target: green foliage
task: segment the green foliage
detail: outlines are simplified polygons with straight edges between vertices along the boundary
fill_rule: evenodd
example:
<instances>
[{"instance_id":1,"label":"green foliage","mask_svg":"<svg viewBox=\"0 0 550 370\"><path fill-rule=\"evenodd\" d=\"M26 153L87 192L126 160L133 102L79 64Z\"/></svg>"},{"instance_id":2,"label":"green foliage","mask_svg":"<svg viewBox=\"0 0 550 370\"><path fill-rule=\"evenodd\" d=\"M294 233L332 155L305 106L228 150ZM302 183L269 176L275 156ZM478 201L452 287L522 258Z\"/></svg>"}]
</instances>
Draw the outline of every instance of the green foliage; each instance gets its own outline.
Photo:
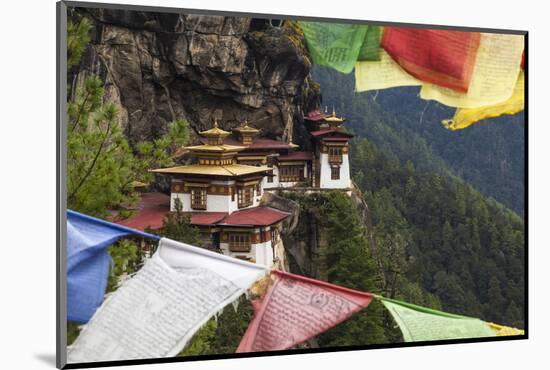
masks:
<instances>
[{"instance_id":1,"label":"green foliage","mask_svg":"<svg viewBox=\"0 0 550 370\"><path fill-rule=\"evenodd\" d=\"M241 296L238 301L238 305L236 310L231 306L227 306L217 320L216 334L212 343L209 354L221 354L234 353L252 318L253 314L253 309L251 303L245 296Z\"/></svg>"},{"instance_id":2,"label":"green foliage","mask_svg":"<svg viewBox=\"0 0 550 370\"><path fill-rule=\"evenodd\" d=\"M188 344L177 356L192 356L203 355L207 354L211 352L211 344L215 339L216 334L217 322L215 319L210 319L207 323L202 326L194 335Z\"/></svg>"},{"instance_id":3,"label":"green foliage","mask_svg":"<svg viewBox=\"0 0 550 370\"><path fill-rule=\"evenodd\" d=\"M319 275L313 277L356 290L379 293L382 289L382 279L371 251L366 228L357 210L352 204L350 197L338 191L307 195L285 194L285 196L300 203L300 211L298 232L310 230L309 225L316 224L316 228L319 232L319 242L320 246L319 255L312 263L316 266ZM388 342L388 332L393 329L384 327L384 310L382 306L372 302L368 309L354 315L348 320L320 335L317 339L318 344L323 347L347 346L383 343ZM314 235L307 235L309 239L318 237Z\"/></svg>"},{"instance_id":4,"label":"green foliage","mask_svg":"<svg viewBox=\"0 0 550 370\"><path fill-rule=\"evenodd\" d=\"M135 240L125 238L114 244L109 247L108 251L112 259L112 265L108 280L107 289L107 293L114 291L118 287L121 277L125 275L129 275L137 271L141 263L141 259L140 250Z\"/></svg>"},{"instance_id":5,"label":"green foliage","mask_svg":"<svg viewBox=\"0 0 550 370\"><path fill-rule=\"evenodd\" d=\"M89 34L92 28L91 22L86 18L81 18L78 24L71 20L68 21L67 28L67 63L69 68L78 64L90 40Z\"/></svg>"},{"instance_id":6,"label":"green foliage","mask_svg":"<svg viewBox=\"0 0 550 370\"><path fill-rule=\"evenodd\" d=\"M90 77L85 82L83 87L78 89L75 100L69 103L68 113L67 160L68 169L67 182L67 196L68 208L95 216L104 217L110 209L124 205L131 205L137 200L130 183L135 179L134 165L136 161L119 125L117 108L111 103L102 104L103 91L102 82L96 77Z\"/></svg>"},{"instance_id":7,"label":"green foliage","mask_svg":"<svg viewBox=\"0 0 550 370\"><path fill-rule=\"evenodd\" d=\"M407 87L360 93L356 93L353 74L345 75L321 66L314 66L313 71L313 78L320 83L325 104L333 106L348 119L346 127L362 138L366 138L391 160L399 160L402 164L410 160L418 173L430 173L462 178L484 194L494 198L522 216L524 209L524 145L525 127L522 113L512 116L505 116L491 119L487 122L474 125L467 129L453 132L446 129L441 125L441 120L454 116L454 110L432 101L424 101L418 97L418 87Z\"/></svg>"},{"instance_id":8,"label":"green foliage","mask_svg":"<svg viewBox=\"0 0 550 370\"><path fill-rule=\"evenodd\" d=\"M76 339L80 333L80 324L79 324L75 322L69 321L67 323L67 344L68 346L72 344Z\"/></svg>"},{"instance_id":9,"label":"green foliage","mask_svg":"<svg viewBox=\"0 0 550 370\"><path fill-rule=\"evenodd\" d=\"M134 205L138 198L132 187L132 181L150 182L154 179L148 170L155 167L173 165L171 153L188 140L188 125L185 120L179 119L169 124L166 134L149 142L139 142L135 144L135 150L131 148L120 127L117 107L113 103L103 103L103 83L97 76L90 76L79 89L78 87L74 100L68 104L68 151L67 155L68 171L67 185L68 191L68 205L71 209L95 216L104 217L110 209L122 208Z\"/></svg>"},{"instance_id":10,"label":"green foliage","mask_svg":"<svg viewBox=\"0 0 550 370\"><path fill-rule=\"evenodd\" d=\"M167 238L196 246L200 246L203 244L198 228L190 224L190 215L186 214L182 212L182 206L180 200L176 198L176 212L167 214L163 221L162 234Z\"/></svg>"},{"instance_id":11,"label":"green foliage","mask_svg":"<svg viewBox=\"0 0 550 370\"><path fill-rule=\"evenodd\" d=\"M364 193L373 217L373 231L385 280L384 294L417 304L509 325L523 327L524 288L524 224L521 217L492 200L486 198L464 182L435 174L419 173L409 165L403 165L381 153L372 142L364 139L354 141L350 167L360 176L354 176Z\"/></svg>"},{"instance_id":12,"label":"green foliage","mask_svg":"<svg viewBox=\"0 0 550 370\"><path fill-rule=\"evenodd\" d=\"M178 356L204 355L213 354L225 354L234 353L252 318L253 312L252 306L250 302L245 296L241 296L237 302L238 304L236 309L230 305L224 308L223 312L216 318L210 320L196 333L188 344Z\"/></svg>"}]
</instances>

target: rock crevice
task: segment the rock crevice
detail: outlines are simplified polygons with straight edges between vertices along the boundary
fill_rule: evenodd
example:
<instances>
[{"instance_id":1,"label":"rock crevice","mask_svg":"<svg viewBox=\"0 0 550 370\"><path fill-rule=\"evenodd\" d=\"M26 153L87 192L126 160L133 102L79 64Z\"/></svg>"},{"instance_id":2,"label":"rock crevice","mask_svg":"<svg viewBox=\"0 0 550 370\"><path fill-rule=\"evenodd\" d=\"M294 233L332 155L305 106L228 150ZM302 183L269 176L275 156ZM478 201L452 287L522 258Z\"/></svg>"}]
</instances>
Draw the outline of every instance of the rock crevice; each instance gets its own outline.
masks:
<instances>
[{"instance_id":1,"label":"rock crevice","mask_svg":"<svg viewBox=\"0 0 550 370\"><path fill-rule=\"evenodd\" d=\"M74 80L73 89L90 74L98 74L105 82L105 98L120 105L121 121L130 142L154 139L166 131L168 122L180 117L186 118L195 132L210 128L215 117L224 129L230 129L246 119L261 130L261 136L289 140L308 147L303 127L299 128L304 113L318 105L320 94L310 75L311 65L300 30L293 26L273 27L261 20L244 17L231 17L170 14L104 9L78 9L77 14L91 18L94 25L92 40L79 66L71 69L69 79Z\"/></svg>"}]
</instances>

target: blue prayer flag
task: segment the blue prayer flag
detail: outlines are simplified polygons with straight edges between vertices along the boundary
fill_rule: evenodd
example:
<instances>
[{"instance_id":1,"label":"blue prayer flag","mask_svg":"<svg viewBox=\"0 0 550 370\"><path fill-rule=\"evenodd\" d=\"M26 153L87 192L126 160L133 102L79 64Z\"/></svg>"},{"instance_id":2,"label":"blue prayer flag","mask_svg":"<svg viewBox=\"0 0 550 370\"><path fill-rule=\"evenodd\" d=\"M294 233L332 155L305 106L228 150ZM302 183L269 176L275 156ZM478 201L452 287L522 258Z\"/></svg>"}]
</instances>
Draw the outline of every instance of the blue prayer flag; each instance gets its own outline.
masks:
<instances>
[{"instance_id":1,"label":"blue prayer flag","mask_svg":"<svg viewBox=\"0 0 550 370\"><path fill-rule=\"evenodd\" d=\"M111 259L107 251L107 247L123 237L130 235L136 235L159 240L158 236L146 233L85 215L68 209L67 215L67 320L83 323L87 323L103 299L108 281L109 267Z\"/></svg>"}]
</instances>

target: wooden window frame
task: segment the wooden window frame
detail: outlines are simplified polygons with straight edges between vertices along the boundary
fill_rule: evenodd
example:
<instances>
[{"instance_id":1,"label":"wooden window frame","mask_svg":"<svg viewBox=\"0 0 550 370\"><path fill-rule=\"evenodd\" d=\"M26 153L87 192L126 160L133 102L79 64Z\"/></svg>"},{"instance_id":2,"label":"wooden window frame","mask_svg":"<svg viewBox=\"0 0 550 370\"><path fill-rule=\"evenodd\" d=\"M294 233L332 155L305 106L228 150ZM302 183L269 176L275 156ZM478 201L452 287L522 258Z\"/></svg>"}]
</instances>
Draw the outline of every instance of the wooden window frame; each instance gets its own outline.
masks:
<instances>
[{"instance_id":1,"label":"wooden window frame","mask_svg":"<svg viewBox=\"0 0 550 370\"><path fill-rule=\"evenodd\" d=\"M191 188L190 191L190 198L191 208L195 210L206 210L207 208L207 189L205 188ZM196 198L198 197L199 199Z\"/></svg>"},{"instance_id":2,"label":"wooden window frame","mask_svg":"<svg viewBox=\"0 0 550 370\"><path fill-rule=\"evenodd\" d=\"M253 205L253 193L254 191L253 187L249 186L244 186L246 187L238 187L237 192L238 208L245 208Z\"/></svg>"},{"instance_id":3,"label":"wooden window frame","mask_svg":"<svg viewBox=\"0 0 550 370\"><path fill-rule=\"evenodd\" d=\"M304 173L302 165L292 165L288 166L279 166L279 182L296 182L303 181Z\"/></svg>"},{"instance_id":4,"label":"wooden window frame","mask_svg":"<svg viewBox=\"0 0 550 370\"><path fill-rule=\"evenodd\" d=\"M328 149L328 159L329 163L342 163L343 161L343 147L337 147L329 146Z\"/></svg>"},{"instance_id":5,"label":"wooden window frame","mask_svg":"<svg viewBox=\"0 0 550 370\"><path fill-rule=\"evenodd\" d=\"M331 180L340 180L340 167L338 166L332 166L331 169Z\"/></svg>"},{"instance_id":6,"label":"wooden window frame","mask_svg":"<svg viewBox=\"0 0 550 370\"><path fill-rule=\"evenodd\" d=\"M228 238L229 250L232 252L250 252L252 243L251 237L251 233L228 233Z\"/></svg>"}]
</instances>

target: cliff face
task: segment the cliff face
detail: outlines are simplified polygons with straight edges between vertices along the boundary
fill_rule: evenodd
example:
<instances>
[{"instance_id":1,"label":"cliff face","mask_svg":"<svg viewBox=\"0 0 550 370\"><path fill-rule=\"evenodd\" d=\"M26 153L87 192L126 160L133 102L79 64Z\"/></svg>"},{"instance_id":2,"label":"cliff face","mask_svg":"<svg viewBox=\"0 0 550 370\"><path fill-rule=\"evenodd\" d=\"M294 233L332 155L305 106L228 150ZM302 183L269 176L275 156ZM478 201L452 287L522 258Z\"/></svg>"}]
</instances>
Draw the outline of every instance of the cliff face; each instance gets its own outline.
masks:
<instances>
[{"instance_id":1,"label":"cliff face","mask_svg":"<svg viewBox=\"0 0 550 370\"><path fill-rule=\"evenodd\" d=\"M102 9L77 9L79 13L92 19L94 23L92 41L80 65L70 71L69 76L73 89L90 73L98 74L106 83L106 98L119 104L121 109L121 122L130 141L153 139L164 132L168 122L181 117L186 118L195 132L210 128L214 117L218 119L225 130L236 126L245 119L260 129L262 136L287 140L290 136L298 144L308 142L302 139L306 131L301 123L303 114L319 102L319 90L314 85L309 74L311 66L304 44L303 36L290 24L277 29L264 20L239 17L206 16L136 12Z\"/></svg>"}]
</instances>

